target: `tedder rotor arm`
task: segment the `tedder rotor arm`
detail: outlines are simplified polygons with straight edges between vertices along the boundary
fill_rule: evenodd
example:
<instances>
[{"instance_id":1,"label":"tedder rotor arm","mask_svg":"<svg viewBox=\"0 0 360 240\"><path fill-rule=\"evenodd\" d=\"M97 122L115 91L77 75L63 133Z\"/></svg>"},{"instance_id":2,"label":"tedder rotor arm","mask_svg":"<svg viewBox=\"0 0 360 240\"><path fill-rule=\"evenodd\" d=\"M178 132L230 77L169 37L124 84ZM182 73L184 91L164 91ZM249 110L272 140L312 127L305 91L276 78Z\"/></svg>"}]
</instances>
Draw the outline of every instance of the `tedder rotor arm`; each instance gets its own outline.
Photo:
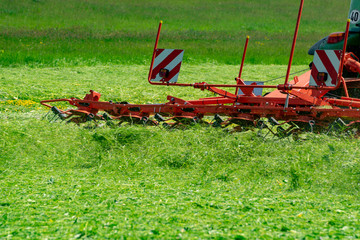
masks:
<instances>
[{"instance_id":1,"label":"tedder rotor arm","mask_svg":"<svg viewBox=\"0 0 360 240\"><path fill-rule=\"evenodd\" d=\"M47 103L54 102L69 102L67 103L72 104L72 100L70 99L52 99L50 100L44 100L40 101L40 105L41 104L49 108L50 108L54 107L49 104Z\"/></svg>"}]
</instances>

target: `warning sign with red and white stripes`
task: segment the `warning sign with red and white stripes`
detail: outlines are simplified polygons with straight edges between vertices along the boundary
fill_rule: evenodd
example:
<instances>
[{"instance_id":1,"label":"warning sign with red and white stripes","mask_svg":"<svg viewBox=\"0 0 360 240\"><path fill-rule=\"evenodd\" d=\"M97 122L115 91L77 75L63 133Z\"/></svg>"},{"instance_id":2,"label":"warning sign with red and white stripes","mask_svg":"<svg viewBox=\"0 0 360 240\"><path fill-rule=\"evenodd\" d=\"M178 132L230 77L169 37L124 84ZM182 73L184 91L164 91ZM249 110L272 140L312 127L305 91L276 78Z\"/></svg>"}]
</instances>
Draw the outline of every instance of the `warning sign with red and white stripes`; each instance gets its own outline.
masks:
<instances>
[{"instance_id":1,"label":"warning sign with red and white stripes","mask_svg":"<svg viewBox=\"0 0 360 240\"><path fill-rule=\"evenodd\" d=\"M340 62L340 58L342 51L340 50L316 50L313 61L309 86L336 86L339 70Z\"/></svg>"},{"instance_id":2,"label":"warning sign with red and white stripes","mask_svg":"<svg viewBox=\"0 0 360 240\"><path fill-rule=\"evenodd\" d=\"M183 57L184 51L185 50L175 49L156 49L155 59L154 61L151 78L151 81L163 81L165 82L176 83L178 78Z\"/></svg>"}]
</instances>

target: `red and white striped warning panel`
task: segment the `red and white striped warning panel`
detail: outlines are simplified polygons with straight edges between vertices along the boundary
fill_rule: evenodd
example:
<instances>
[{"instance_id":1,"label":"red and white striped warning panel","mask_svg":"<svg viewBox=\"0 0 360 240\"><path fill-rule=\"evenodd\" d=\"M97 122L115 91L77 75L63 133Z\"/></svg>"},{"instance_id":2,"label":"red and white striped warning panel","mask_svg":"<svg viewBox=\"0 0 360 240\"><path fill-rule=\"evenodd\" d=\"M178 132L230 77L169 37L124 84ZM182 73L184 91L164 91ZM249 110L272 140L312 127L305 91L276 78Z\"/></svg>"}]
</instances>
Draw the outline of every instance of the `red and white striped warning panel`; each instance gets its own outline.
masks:
<instances>
[{"instance_id":1,"label":"red and white striped warning panel","mask_svg":"<svg viewBox=\"0 0 360 240\"><path fill-rule=\"evenodd\" d=\"M342 51L340 50L316 50L313 61L309 86L336 86L340 63L340 58Z\"/></svg>"},{"instance_id":2,"label":"red and white striped warning panel","mask_svg":"<svg viewBox=\"0 0 360 240\"><path fill-rule=\"evenodd\" d=\"M163 81L165 82L176 83L178 78L183 57L184 51L185 50L175 49L156 49L155 59L154 61L151 78L151 81Z\"/></svg>"}]
</instances>

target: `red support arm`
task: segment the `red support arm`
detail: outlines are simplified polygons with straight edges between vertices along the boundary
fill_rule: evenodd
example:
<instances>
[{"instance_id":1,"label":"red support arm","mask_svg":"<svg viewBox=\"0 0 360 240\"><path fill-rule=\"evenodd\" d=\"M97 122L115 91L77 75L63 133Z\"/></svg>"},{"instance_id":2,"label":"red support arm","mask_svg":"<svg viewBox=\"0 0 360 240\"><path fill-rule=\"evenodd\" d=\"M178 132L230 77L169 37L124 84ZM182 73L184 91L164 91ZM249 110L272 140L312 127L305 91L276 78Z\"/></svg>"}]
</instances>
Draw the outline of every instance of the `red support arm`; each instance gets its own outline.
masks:
<instances>
[{"instance_id":1,"label":"red support arm","mask_svg":"<svg viewBox=\"0 0 360 240\"><path fill-rule=\"evenodd\" d=\"M292 47L289 60L286 76L284 85L287 85L288 83L289 76L293 58L296 42L299 27L302 13L304 2L304 0L301 0L300 6L299 9L297 21L294 35L292 45Z\"/></svg>"},{"instance_id":2,"label":"red support arm","mask_svg":"<svg viewBox=\"0 0 360 240\"><path fill-rule=\"evenodd\" d=\"M155 58L157 48L160 35L162 25L162 21L160 21L159 25L156 39L155 43L154 48L152 59L149 72L148 80L150 84L154 84L150 81L151 79L152 71Z\"/></svg>"}]
</instances>

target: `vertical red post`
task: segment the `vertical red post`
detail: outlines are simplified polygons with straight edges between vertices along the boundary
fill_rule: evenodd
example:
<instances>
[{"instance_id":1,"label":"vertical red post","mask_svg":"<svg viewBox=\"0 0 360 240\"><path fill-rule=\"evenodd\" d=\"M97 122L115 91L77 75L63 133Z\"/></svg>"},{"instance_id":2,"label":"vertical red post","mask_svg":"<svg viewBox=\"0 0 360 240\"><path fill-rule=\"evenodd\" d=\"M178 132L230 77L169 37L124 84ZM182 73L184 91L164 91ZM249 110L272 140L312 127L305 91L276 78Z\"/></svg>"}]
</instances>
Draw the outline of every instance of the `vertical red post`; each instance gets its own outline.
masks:
<instances>
[{"instance_id":1,"label":"vertical red post","mask_svg":"<svg viewBox=\"0 0 360 240\"><path fill-rule=\"evenodd\" d=\"M290 55L287 71L284 85L286 85L288 82L291 67L294 53L298 31L300 23L302 11L303 10L304 0L301 0L301 1L298 14L297 22L293 39L291 52Z\"/></svg>"},{"instance_id":2,"label":"vertical red post","mask_svg":"<svg viewBox=\"0 0 360 240\"><path fill-rule=\"evenodd\" d=\"M152 84L150 80L151 80L152 71L155 57L158 44L160 33L162 25L163 22L161 20L158 27L157 35L155 43L154 48L152 59L149 72L148 80L150 84Z\"/></svg>"},{"instance_id":3,"label":"vertical red post","mask_svg":"<svg viewBox=\"0 0 360 240\"><path fill-rule=\"evenodd\" d=\"M349 96L346 83L344 79L342 78L343 68L345 56L347 44L349 31L350 22L350 18L349 20L348 18L346 28L344 41L342 53L339 69L339 71L338 80L342 81L346 97L350 97Z\"/></svg>"},{"instance_id":4,"label":"vertical red post","mask_svg":"<svg viewBox=\"0 0 360 240\"><path fill-rule=\"evenodd\" d=\"M243 67L246 55L248 44L249 40L249 36L247 36L244 49L242 59L241 66L239 72L238 78L241 78L242 73L243 69Z\"/></svg>"},{"instance_id":5,"label":"vertical red post","mask_svg":"<svg viewBox=\"0 0 360 240\"><path fill-rule=\"evenodd\" d=\"M242 75L243 67L246 55L249 39L249 36L247 36L244 49L242 59L240 68L237 82L237 85L239 85L241 76ZM238 90L239 87L236 87L235 94L237 94Z\"/></svg>"}]
</instances>

